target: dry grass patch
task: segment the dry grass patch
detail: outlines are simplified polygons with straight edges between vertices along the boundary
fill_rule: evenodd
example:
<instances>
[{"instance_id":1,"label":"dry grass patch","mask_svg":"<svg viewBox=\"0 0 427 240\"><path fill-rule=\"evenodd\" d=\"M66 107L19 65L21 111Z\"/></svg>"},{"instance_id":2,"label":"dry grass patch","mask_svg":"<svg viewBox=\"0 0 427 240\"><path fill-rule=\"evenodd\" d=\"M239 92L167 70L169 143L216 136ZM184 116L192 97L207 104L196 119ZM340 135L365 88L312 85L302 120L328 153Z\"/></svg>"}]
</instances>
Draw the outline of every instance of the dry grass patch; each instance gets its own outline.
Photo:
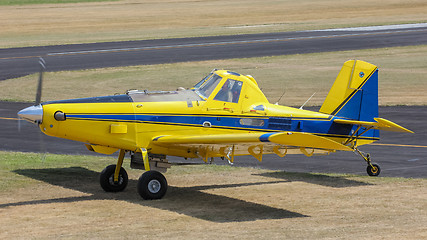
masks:
<instances>
[{"instance_id":1,"label":"dry grass patch","mask_svg":"<svg viewBox=\"0 0 427 240\"><path fill-rule=\"evenodd\" d=\"M0 7L0 20L2 24L0 34L0 48L9 47L60 44L91 42L180 37L216 35L301 30L356 26L377 25L422 22L427 21L427 3L423 0L413 0L409 2L404 0L388 0L374 1L368 0L346 1L334 0L320 1L314 0L284 1L268 0L264 1L246 0L230 1L226 0L210 1L184 0L151 0L147 1L131 0L120 0L122 1L66 4L44 4Z\"/></svg>"},{"instance_id":2,"label":"dry grass patch","mask_svg":"<svg viewBox=\"0 0 427 240\"><path fill-rule=\"evenodd\" d=\"M427 82L425 77L427 73L427 46L418 46L321 53L242 59L218 60L155 65L109 68L75 71L52 72L46 73L43 94L43 101L109 95L116 93L124 93L127 89L174 90L178 87L191 87L201 79L214 68L227 69L254 76L269 100L274 104L285 91L285 94L279 104L295 106L300 106L315 92L317 93L307 105L321 105L334 81L343 63L350 59L360 59L377 65L380 71L379 80L379 99L381 105L422 105L427 104ZM25 77L0 81L0 100L34 101L37 78L36 74Z\"/></svg>"},{"instance_id":3,"label":"dry grass patch","mask_svg":"<svg viewBox=\"0 0 427 240\"><path fill-rule=\"evenodd\" d=\"M427 220L427 179L377 178L352 175L295 173L225 166L175 166L166 174L170 187L164 199L156 201L143 201L135 191L139 171L129 171L130 181L128 188L122 193L106 193L98 186L97 177L102 166L115 159L84 156L70 156L48 155L42 161L37 154L4 153L0 154L1 180L7 178L12 180L9 186L0 187L0 238L5 239L80 239L84 238L105 239L165 238L170 239L261 239L364 239L372 237L373 232L378 239L421 239L427 237L427 228L424 224ZM13 180L25 180L25 184L16 186ZM85 162L85 167L75 167Z\"/></svg>"},{"instance_id":4,"label":"dry grass patch","mask_svg":"<svg viewBox=\"0 0 427 240\"><path fill-rule=\"evenodd\" d=\"M0 0L0 6L3 5L3 6L10 5L10 6L15 5L23 5L42 4L49 4L68 3L75 3L86 2L90 2L113 1L118 1L116 0Z\"/></svg>"}]
</instances>

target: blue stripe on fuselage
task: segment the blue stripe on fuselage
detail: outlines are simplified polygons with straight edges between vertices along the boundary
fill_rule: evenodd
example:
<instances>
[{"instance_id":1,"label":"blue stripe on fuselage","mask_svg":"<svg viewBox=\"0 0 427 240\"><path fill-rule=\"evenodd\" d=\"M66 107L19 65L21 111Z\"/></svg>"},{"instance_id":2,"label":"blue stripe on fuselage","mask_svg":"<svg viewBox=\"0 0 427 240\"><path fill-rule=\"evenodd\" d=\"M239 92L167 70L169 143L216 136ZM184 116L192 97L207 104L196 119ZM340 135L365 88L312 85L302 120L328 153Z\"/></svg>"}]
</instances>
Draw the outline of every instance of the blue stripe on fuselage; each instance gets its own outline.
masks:
<instances>
[{"instance_id":1,"label":"blue stripe on fuselage","mask_svg":"<svg viewBox=\"0 0 427 240\"><path fill-rule=\"evenodd\" d=\"M174 124L201 127L205 121L210 122L212 127L234 128L251 131L251 130L264 131L272 131L276 132L283 131L306 132L316 134L336 135L347 136L352 135L352 131L356 130L357 126L346 124L338 124L333 122L333 119L299 119L289 118L289 122L283 125L283 130L274 121L274 127L269 127L269 119L265 118L258 118L265 121L263 126L242 125L240 121L243 117L214 116L198 115L149 115L127 114L67 114L67 119L93 120L100 121L119 121L138 122L158 124ZM368 137L378 137L378 131L371 130L362 135ZM269 141L268 138L273 132L260 136L260 141Z\"/></svg>"}]
</instances>

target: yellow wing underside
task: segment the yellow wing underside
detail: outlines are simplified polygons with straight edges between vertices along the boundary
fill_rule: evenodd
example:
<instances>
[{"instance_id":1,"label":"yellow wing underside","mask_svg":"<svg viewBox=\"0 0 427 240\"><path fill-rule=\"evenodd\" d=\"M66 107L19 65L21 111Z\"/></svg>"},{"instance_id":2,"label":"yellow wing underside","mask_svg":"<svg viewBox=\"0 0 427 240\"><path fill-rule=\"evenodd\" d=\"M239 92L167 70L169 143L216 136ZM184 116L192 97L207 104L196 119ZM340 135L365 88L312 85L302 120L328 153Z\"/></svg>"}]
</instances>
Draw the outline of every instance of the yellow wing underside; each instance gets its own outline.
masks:
<instances>
[{"instance_id":1,"label":"yellow wing underside","mask_svg":"<svg viewBox=\"0 0 427 240\"><path fill-rule=\"evenodd\" d=\"M245 155L251 155L261 161L263 154L276 154L281 157L287 154L304 154L308 156L315 154L327 154L336 150L347 151L353 151L350 147L326 138L307 133L289 132L278 132L276 133L251 133L229 134L182 136L174 136L170 135L164 136L158 136L152 139L152 144L170 148L182 148L197 149L197 156L207 161L211 157L224 157L232 162L234 156Z\"/></svg>"}]
</instances>

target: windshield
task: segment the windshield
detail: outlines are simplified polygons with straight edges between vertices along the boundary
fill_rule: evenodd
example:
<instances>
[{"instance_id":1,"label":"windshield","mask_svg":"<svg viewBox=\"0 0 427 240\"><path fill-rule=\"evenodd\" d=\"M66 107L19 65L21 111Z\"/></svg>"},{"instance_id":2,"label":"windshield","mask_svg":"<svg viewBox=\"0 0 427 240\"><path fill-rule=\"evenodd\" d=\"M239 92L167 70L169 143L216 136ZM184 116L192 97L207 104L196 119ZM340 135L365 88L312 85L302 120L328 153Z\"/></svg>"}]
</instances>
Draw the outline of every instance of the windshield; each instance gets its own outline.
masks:
<instances>
[{"instance_id":1,"label":"windshield","mask_svg":"<svg viewBox=\"0 0 427 240\"><path fill-rule=\"evenodd\" d=\"M197 93L203 97L207 99L211 94L216 87L218 85L222 78L219 76L215 74L204 84L202 84L202 86L198 88L196 88Z\"/></svg>"},{"instance_id":2,"label":"windshield","mask_svg":"<svg viewBox=\"0 0 427 240\"><path fill-rule=\"evenodd\" d=\"M210 78L213 74L214 73L211 73L209 74L194 86L194 89L197 89L198 88Z\"/></svg>"}]
</instances>

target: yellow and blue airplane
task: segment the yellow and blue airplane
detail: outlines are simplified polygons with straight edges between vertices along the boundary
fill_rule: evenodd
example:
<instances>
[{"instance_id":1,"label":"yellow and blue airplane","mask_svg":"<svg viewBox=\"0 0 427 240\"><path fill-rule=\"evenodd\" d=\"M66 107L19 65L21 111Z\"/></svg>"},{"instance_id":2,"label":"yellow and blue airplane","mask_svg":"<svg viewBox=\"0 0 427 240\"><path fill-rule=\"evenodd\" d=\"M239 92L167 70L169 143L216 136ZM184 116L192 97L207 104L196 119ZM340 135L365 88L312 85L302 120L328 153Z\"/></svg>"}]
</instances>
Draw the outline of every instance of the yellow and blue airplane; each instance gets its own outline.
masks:
<instances>
[{"instance_id":1,"label":"yellow and blue airplane","mask_svg":"<svg viewBox=\"0 0 427 240\"><path fill-rule=\"evenodd\" d=\"M337 151L350 151L358 153L367 163L367 173L372 176L380 175L380 166L372 163L369 155L360 151L357 147L379 140L379 130L406 132L411 131L388 120L378 117L378 70L376 66L360 60L352 60L345 62L326 98L319 112L300 109L269 103L252 76L225 70L214 70L192 88L173 91L129 91L121 95L43 102L22 110L17 114L22 118L38 124L42 132L50 136L58 137L83 142L89 150L104 154L111 154L119 150L118 164L108 166L100 173L100 185L106 191L116 192L124 190L128 182L128 176L122 165L126 153L130 154L132 168L142 169L146 171L138 180L138 191L143 199L161 199L167 191L167 181L163 174L171 165L165 157L169 155L187 158L200 158L207 162L218 156L233 163L235 156L250 155L261 161L264 154L275 154L282 158L289 154L303 154L310 156L317 154L327 154Z\"/></svg>"}]
</instances>

